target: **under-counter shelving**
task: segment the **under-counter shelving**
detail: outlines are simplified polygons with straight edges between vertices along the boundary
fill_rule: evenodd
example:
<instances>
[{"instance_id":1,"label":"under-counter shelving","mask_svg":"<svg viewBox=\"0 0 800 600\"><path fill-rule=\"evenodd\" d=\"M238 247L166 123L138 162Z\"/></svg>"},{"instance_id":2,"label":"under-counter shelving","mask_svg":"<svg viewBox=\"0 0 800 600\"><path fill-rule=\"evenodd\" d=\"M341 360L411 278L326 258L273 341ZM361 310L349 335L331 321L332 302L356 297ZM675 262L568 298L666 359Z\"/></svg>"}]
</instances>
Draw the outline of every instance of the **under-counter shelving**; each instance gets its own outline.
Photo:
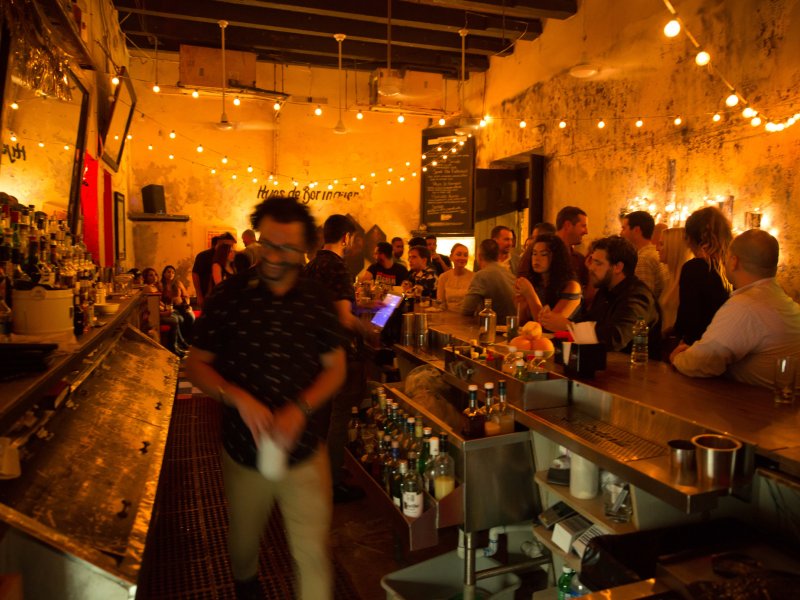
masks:
<instances>
[{"instance_id":1,"label":"under-counter shelving","mask_svg":"<svg viewBox=\"0 0 800 600\"><path fill-rule=\"evenodd\" d=\"M552 541L553 530L540 525L533 525L532 530L534 535L551 553L555 557L559 558L565 564L577 572L581 571L581 558L572 552L566 553Z\"/></svg>"}]
</instances>

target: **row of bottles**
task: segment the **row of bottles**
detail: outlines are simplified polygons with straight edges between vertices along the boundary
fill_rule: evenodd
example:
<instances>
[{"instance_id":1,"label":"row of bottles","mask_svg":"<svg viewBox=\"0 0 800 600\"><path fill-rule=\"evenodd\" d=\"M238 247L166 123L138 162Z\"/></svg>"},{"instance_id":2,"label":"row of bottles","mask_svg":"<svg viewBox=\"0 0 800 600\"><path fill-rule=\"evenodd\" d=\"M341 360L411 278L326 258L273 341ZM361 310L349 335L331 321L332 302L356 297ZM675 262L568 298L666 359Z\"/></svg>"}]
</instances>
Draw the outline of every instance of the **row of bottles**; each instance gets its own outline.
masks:
<instances>
[{"instance_id":1,"label":"row of bottles","mask_svg":"<svg viewBox=\"0 0 800 600\"><path fill-rule=\"evenodd\" d=\"M462 413L462 428L461 432L464 438L471 439L495 435L510 433L514 432L514 418L513 413L507 402L506 380L499 380L497 396L495 399L495 384L491 382L484 383L484 402L483 406L478 406L478 386L474 384L468 386L468 405Z\"/></svg>"},{"instance_id":2,"label":"row of bottles","mask_svg":"<svg viewBox=\"0 0 800 600\"><path fill-rule=\"evenodd\" d=\"M373 394L372 406L366 413L366 418L362 421L357 407L353 408L348 427L348 446L353 455L359 458L365 470L380 483L386 492L407 517L415 518L421 515L424 509L424 492L439 500L454 490L456 482L454 461L449 452L447 432L441 432L439 436L433 436L433 429L425 426L421 415L407 415L398 404L387 399L385 391L381 386Z\"/></svg>"},{"instance_id":3,"label":"row of bottles","mask_svg":"<svg viewBox=\"0 0 800 600\"><path fill-rule=\"evenodd\" d=\"M508 376L524 381L547 380L551 365L543 350L539 350L526 354L519 352L515 346L509 346L506 354L497 353L490 348L485 348L479 345L477 340L472 341L476 344L467 348L454 349L455 353L462 355L485 364L493 369L501 371Z\"/></svg>"}]
</instances>

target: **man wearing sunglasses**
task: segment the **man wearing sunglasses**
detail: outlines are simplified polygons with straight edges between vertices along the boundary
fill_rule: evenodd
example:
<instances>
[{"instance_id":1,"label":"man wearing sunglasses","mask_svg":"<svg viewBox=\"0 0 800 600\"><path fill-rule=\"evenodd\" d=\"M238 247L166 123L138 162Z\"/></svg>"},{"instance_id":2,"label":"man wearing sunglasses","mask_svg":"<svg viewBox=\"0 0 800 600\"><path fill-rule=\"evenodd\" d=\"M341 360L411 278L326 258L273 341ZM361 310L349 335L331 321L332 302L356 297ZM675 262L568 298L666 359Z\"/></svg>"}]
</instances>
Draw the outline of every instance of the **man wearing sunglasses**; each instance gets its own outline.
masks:
<instances>
[{"instance_id":1,"label":"man wearing sunglasses","mask_svg":"<svg viewBox=\"0 0 800 600\"><path fill-rule=\"evenodd\" d=\"M259 259L254 268L225 280L206 302L187 363L187 373L194 384L223 404L222 465L230 525L228 545L238 598L264 598L257 576L260 538L276 501L280 506L294 558L297 598L330 600L333 587L327 545L332 506L330 470L325 442L329 413L324 407L345 381L344 339L332 298L323 287L300 276L306 251L314 245L317 230L308 209L293 199L271 198L258 205L250 219L259 235ZM257 447L277 445L288 453L288 470L279 476L256 469Z\"/></svg>"}]
</instances>

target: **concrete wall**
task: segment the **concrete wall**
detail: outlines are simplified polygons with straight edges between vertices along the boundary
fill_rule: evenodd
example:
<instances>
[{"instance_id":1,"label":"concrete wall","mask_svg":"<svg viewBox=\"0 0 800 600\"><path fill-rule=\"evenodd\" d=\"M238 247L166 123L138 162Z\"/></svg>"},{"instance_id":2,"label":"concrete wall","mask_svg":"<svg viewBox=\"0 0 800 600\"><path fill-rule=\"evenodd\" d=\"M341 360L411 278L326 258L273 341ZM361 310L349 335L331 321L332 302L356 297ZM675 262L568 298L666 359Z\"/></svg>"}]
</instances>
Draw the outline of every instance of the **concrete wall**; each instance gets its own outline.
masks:
<instances>
[{"instance_id":1,"label":"concrete wall","mask_svg":"<svg viewBox=\"0 0 800 600\"><path fill-rule=\"evenodd\" d=\"M485 84L479 76L468 84L471 114L489 113L494 120L477 134L479 167L487 167L495 160L527 151L546 155L545 216L552 221L560 207L570 203L580 205L589 213L590 238L619 231L618 213L638 197L646 197L661 212L671 200L692 210L702 205L706 198L734 196L733 226L743 230L745 211L761 208L768 229L775 229L783 251L779 279L793 296L800 294L799 270L800 236L788 225L798 218L800 138L800 123L781 132L767 133L763 127L754 127L740 116L743 106L728 110L724 102L728 92L718 75L695 64L693 47L683 33L671 41L661 32L670 15L662 3L637 0L594 0L581 3L579 14L565 22L548 21L542 36L534 42L519 42L512 57L493 59ZM800 110L800 3L795 0L687 0L677 6L690 31L711 54L713 64L760 111L781 122ZM569 76L570 66L587 61L601 66L599 74L586 80ZM674 188L669 189L668 161L675 161ZM719 124L710 120L715 111L723 115ZM601 131L595 125L601 117L608 125ZM633 125L640 115L645 123L640 130ZM679 114L684 122L679 128L672 121ZM518 119L525 118L528 127L519 129ZM563 117L568 124L564 130L557 125Z\"/></svg>"}]
</instances>

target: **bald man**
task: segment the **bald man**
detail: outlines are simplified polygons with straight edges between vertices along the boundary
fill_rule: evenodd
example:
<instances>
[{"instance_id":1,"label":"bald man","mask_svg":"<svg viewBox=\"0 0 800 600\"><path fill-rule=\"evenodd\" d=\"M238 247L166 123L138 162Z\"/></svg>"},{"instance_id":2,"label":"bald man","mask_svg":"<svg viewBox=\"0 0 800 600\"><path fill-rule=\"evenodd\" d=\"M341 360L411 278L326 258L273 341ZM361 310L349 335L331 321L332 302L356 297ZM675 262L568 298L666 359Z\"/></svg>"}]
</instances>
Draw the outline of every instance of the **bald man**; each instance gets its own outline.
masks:
<instances>
[{"instance_id":1,"label":"bald man","mask_svg":"<svg viewBox=\"0 0 800 600\"><path fill-rule=\"evenodd\" d=\"M692 377L710 377L724 374L738 381L768 387L772 386L776 359L788 355L800 356L800 307L783 290L775 280L779 256L779 245L775 238L763 230L751 229L741 234L731 243L725 265L728 280L733 284L734 290L730 297L717 312L700 340L689 346L682 344L671 354L670 360L679 372Z\"/></svg>"}]
</instances>

